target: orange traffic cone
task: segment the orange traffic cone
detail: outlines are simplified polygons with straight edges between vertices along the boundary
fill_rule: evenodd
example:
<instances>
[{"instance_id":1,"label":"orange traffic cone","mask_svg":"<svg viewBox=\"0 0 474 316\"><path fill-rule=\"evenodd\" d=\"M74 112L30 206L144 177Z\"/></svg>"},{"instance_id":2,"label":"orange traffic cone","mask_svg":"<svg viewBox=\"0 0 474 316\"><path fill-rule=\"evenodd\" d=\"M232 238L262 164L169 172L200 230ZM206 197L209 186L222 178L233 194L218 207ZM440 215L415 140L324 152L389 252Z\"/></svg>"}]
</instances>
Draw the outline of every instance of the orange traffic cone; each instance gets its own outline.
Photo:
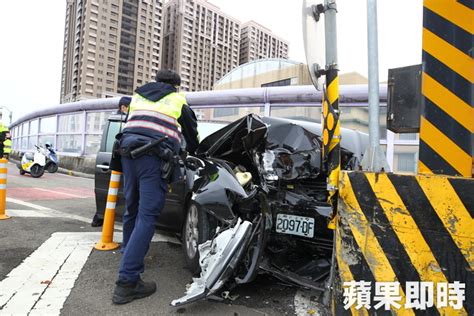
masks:
<instances>
[{"instance_id":1,"label":"orange traffic cone","mask_svg":"<svg viewBox=\"0 0 474 316\"><path fill-rule=\"evenodd\" d=\"M11 218L9 216L5 214L6 208L6 199L7 171L7 165L8 160L4 158L1 158L0 161L0 220L5 220Z\"/></svg>"},{"instance_id":2,"label":"orange traffic cone","mask_svg":"<svg viewBox=\"0 0 474 316\"><path fill-rule=\"evenodd\" d=\"M118 243L113 242L115 215L116 204L118 197L118 192L120 185L120 177L122 173L117 171L112 171L109 186L106 208L104 216L104 222L103 224L101 241L95 245L95 249L100 250L111 250L115 249L119 247Z\"/></svg>"}]
</instances>

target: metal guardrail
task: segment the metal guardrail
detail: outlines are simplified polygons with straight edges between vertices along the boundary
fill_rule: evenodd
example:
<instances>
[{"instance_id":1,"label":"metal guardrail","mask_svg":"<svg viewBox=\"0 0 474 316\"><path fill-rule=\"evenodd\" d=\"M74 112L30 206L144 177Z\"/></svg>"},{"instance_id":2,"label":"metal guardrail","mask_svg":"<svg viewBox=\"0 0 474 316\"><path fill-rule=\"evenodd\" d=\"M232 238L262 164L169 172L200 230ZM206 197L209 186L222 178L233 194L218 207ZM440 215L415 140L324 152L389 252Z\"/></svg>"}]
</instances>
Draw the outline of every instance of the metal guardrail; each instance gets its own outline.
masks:
<instances>
[{"instance_id":1,"label":"metal guardrail","mask_svg":"<svg viewBox=\"0 0 474 316\"><path fill-rule=\"evenodd\" d=\"M287 106L321 106L321 92L316 90L313 86L308 85L306 86L295 86L273 87L241 89L236 89L212 91L188 92L185 93L188 104L194 108L209 108L247 106L245 107L257 106L272 106L276 107ZM39 110L32 112L18 119L10 125L10 129L29 120L52 115L84 111L113 110L118 108L119 97L111 98L84 100L70 103L66 103L43 108ZM351 104L367 104L368 100L368 85L345 85L340 87L340 92L339 101L340 105ZM386 103L387 91L387 85L380 85L380 103Z\"/></svg>"}]
</instances>

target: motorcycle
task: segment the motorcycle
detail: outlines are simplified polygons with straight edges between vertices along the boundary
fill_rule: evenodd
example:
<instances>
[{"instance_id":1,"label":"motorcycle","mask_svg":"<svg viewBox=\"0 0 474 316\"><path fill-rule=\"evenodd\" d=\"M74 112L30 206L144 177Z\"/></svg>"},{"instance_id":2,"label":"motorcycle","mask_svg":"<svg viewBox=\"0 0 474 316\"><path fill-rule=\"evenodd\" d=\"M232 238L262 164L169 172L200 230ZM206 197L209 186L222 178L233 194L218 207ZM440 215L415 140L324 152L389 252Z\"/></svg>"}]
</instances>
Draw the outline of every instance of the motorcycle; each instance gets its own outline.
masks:
<instances>
[{"instance_id":1,"label":"motorcycle","mask_svg":"<svg viewBox=\"0 0 474 316\"><path fill-rule=\"evenodd\" d=\"M36 149L35 153L23 153L21 156L21 160L18 166L20 174L23 175L27 173L29 174L34 178L39 178L44 174L46 162L46 157L45 155L39 146L35 145Z\"/></svg>"},{"instance_id":2,"label":"motorcycle","mask_svg":"<svg viewBox=\"0 0 474 316\"><path fill-rule=\"evenodd\" d=\"M44 149L43 147L43 153L44 153L46 157L46 161L45 170L49 173L53 173L57 172L59 168L58 166L59 162L56 153L50 144L46 144Z\"/></svg>"}]
</instances>

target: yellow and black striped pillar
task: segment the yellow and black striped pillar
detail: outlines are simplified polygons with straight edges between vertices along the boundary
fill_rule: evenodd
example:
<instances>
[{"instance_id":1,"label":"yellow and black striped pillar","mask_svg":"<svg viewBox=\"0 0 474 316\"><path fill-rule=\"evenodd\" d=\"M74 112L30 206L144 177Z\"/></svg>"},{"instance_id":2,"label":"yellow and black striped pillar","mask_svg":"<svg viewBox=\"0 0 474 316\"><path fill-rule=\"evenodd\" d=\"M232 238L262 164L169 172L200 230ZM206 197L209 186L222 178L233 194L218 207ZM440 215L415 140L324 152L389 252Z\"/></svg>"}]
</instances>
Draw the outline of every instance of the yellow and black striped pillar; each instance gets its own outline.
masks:
<instances>
[{"instance_id":1,"label":"yellow and black striped pillar","mask_svg":"<svg viewBox=\"0 0 474 316\"><path fill-rule=\"evenodd\" d=\"M474 0L424 0L423 23L423 63L422 86L424 110L421 115L420 130L420 148L418 172L423 173L430 173L473 177L474 137L474 47Z\"/></svg>"},{"instance_id":2,"label":"yellow and black striped pillar","mask_svg":"<svg viewBox=\"0 0 474 316\"><path fill-rule=\"evenodd\" d=\"M323 106L323 159L326 163L328 174L329 202L335 206L335 194L338 186L340 167L340 131L339 108L338 104L339 98L339 83L338 70L332 67L326 73L326 84L327 88L324 93Z\"/></svg>"},{"instance_id":3,"label":"yellow and black striped pillar","mask_svg":"<svg viewBox=\"0 0 474 316\"><path fill-rule=\"evenodd\" d=\"M336 242L336 260L339 273L336 278L333 306L336 315L356 314L439 315L474 315L474 179L437 175L400 175L387 173L351 172L341 171L338 206L338 222ZM344 308L343 282L349 282L354 280L370 282L372 308L368 309ZM374 298L375 282L399 282L399 307L386 312L383 308L374 309L375 302ZM433 305L424 310L407 307L406 303L412 295L407 286L407 282L432 282L434 296ZM465 300L458 309L450 305L440 305L436 295L440 295L437 285L457 282L465 284Z\"/></svg>"}]
</instances>

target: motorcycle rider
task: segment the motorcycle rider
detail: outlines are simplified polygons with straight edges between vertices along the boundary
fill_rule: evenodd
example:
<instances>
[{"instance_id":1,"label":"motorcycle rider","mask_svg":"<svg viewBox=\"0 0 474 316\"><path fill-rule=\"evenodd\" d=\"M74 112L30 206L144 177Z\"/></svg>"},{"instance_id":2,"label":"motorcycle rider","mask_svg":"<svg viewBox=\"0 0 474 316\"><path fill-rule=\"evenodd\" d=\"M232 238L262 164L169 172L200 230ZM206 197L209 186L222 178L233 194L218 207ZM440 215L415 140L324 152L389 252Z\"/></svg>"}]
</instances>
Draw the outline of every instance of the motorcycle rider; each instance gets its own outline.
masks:
<instances>
[{"instance_id":1,"label":"motorcycle rider","mask_svg":"<svg viewBox=\"0 0 474 316\"><path fill-rule=\"evenodd\" d=\"M164 166L170 166L170 154L177 155L180 149L181 135L186 140L187 151L193 154L199 143L197 129L197 121L194 113L186 103L184 96L177 93L177 89L181 83L181 79L178 74L170 70L160 70L156 75L156 82L148 83L136 89L131 102L127 122L124 127L122 136L119 141L119 149L124 178L124 192L127 210L123 217L123 238L122 249L123 253L120 264L119 273L112 301L116 304L124 304L136 299L146 297L156 292L156 282L145 282L141 280L140 275L144 270L144 257L148 251L151 240L155 230L155 223L164 205L169 179L163 178L171 172ZM139 156L133 154L139 148L144 148L157 141L162 142L150 151Z\"/></svg>"}]
</instances>

